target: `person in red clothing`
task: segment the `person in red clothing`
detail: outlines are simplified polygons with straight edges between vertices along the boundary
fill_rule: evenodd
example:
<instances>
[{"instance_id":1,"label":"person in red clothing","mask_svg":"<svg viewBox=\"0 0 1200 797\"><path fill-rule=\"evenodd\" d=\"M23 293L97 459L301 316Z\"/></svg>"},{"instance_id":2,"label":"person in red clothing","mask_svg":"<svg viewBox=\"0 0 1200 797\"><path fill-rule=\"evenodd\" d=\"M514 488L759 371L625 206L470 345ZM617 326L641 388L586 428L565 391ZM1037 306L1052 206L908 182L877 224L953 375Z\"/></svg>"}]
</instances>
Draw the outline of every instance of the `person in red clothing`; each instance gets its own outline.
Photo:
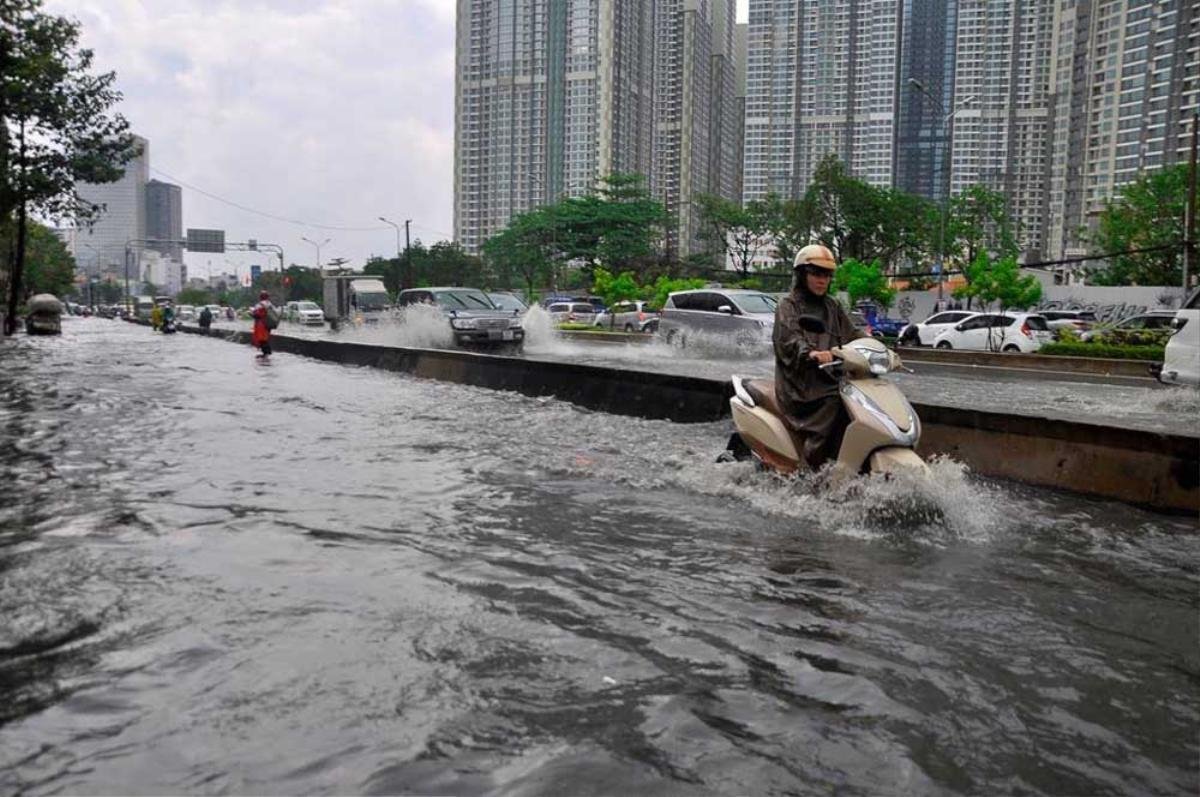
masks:
<instances>
[{"instance_id":1,"label":"person in red clothing","mask_svg":"<svg viewBox=\"0 0 1200 797\"><path fill-rule=\"evenodd\" d=\"M268 324L268 315L272 308L268 291L262 291L259 296L260 301L253 308L251 314L254 320L252 335L252 344L259 348L261 352L257 357L265 359L271 355L270 338L270 328Z\"/></svg>"}]
</instances>

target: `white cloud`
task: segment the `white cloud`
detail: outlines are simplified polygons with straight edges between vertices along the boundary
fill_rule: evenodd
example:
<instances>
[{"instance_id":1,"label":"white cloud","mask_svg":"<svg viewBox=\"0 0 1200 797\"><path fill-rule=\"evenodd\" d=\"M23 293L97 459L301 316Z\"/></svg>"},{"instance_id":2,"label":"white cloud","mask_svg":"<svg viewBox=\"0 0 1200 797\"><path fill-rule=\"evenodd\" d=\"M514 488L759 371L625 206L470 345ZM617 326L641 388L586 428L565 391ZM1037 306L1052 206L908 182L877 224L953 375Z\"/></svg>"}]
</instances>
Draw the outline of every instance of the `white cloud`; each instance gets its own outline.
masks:
<instances>
[{"instance_id":1,"label":"white cloud","mask_svg":"<svg viewBox=\"0 0 1200 797\"><path fill-rule=\"evenodd\" d=\"M212 2L177 0L49 0L47 9L81 21L84 45L95 51L97 70L114 70L125 99L120 108L137 133L149 139L152 176L180 181L244 205L284 217L326 225L377 229L361 232L303 227L256 216L184 189L184 226L224 228L229 240L257 239L282 244L290 261L312 263L314 251L299 238L334 239L320 254L362 262L370 254L392 254L396 233L376 218L413 219L414 236L433 242L452 230L454 41L454 0L216 0Z\"/></svg>"}]
</instances>

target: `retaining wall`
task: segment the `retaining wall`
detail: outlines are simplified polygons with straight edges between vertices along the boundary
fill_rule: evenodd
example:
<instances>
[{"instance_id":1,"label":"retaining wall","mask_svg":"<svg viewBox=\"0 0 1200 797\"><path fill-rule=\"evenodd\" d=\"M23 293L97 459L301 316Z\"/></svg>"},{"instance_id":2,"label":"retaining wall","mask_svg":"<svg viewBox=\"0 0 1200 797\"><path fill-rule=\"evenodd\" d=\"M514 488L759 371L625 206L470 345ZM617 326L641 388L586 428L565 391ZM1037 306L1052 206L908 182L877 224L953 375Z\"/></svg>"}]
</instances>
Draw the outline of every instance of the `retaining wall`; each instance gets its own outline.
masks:
<instances>
[{"instance_id":1,"label":"retaining wall","mask_svg":"<svg viewBox=\"0 0 1200 797\"><path fill-rule=\"evenodd\" d=\"M1157 509L1190 513L1200 512L1200 436L1156 433L1106 426L917 403L913 405L923 422L923 436L918 452L925 456L947 453L981 474L1134 503ZM274 335L273 349L329 361L410 373L422 377L556 398L605 412L685 422L713 421L727 416L731 387L726 381L579 364L488 355L470 352L403 348ZM210 335L241 343L249 343L249 332L213 329ZM185 332L199 333L196 328L182 327Z\"/></svg>"}]
</instances>

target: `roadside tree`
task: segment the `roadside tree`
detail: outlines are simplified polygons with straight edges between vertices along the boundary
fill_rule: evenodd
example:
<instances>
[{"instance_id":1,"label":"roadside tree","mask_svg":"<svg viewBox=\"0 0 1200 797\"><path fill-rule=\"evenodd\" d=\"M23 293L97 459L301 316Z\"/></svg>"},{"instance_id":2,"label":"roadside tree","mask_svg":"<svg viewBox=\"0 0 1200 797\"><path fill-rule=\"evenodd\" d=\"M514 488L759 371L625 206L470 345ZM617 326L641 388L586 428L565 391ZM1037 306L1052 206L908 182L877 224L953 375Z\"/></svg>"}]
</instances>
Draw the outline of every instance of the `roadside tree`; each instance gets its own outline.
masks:
<instances>
[{"instance_id":1,"label":"roadside tree","mask_svg":"<svg viewBox=\"0 0 1200 797\"><path fill-rule=\"evenodd\" d=\"M0 0L0 223L11 224L15 234L9 252L9 297L3 332L9 336L15 331L18 301L23 294L30 214L75 218L82 224L95 217L98 209L78 200L73 188L78 180L94 183L112 182L122 177L124 164L138 152L125 118L110 111L122 96L114 89L115 73L91 74L93 52L79 47L79 23L43 11L41 0Z\"/></svg>"},{"instance_id":2,"label":"roadside tree","mask_svg":"<svg viewBox=\"0 0 1200 797\"><path fill-rule=\"evenodd\" d=\"M1100 215L1097 228L1090 241L1092 250L1097 253L1141 251L1105 259L1103 264L1088 271L1088 279L1096 285L1179 285L1182 280L1182 257L1185 234L1183 219L1187 188L1187 166L1181 164L1144 174L1137 180L1123 187L1120 196L1109 201Z\"/></svg>"}]
</instances>

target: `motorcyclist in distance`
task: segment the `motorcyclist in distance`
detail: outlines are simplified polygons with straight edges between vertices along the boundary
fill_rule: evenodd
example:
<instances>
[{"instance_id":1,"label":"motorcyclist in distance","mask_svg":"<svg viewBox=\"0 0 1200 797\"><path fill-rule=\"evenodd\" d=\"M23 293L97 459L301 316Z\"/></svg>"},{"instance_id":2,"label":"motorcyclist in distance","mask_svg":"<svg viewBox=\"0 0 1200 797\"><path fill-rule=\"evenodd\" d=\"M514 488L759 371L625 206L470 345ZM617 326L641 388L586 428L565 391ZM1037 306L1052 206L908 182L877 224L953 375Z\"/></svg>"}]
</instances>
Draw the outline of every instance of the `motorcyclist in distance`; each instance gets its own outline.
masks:
<instances>
[{"instance_id":1,"label":"motorcyclist in distance","mask_svg":"<svg viewBox=\"0 0 1200 797\"><path fill-rule=\"evenodd\" d=\"M783 412L783 420L793 433L803 439L803 457L814 471L837 456L849 418L838 393L838 380L819 369L821 365L831 363L834 359L830 349L867 335L854 326L841 304L829 294L837 263L831 251L823 246L814 244L803 247L795 257L792 290L780 303L776 312L773 334L773 344L776 360L775 388L777 400ZM803 315L820 318L826 328L823 333L802 328L800 319Z\"/></svg>"}]
</instances>

